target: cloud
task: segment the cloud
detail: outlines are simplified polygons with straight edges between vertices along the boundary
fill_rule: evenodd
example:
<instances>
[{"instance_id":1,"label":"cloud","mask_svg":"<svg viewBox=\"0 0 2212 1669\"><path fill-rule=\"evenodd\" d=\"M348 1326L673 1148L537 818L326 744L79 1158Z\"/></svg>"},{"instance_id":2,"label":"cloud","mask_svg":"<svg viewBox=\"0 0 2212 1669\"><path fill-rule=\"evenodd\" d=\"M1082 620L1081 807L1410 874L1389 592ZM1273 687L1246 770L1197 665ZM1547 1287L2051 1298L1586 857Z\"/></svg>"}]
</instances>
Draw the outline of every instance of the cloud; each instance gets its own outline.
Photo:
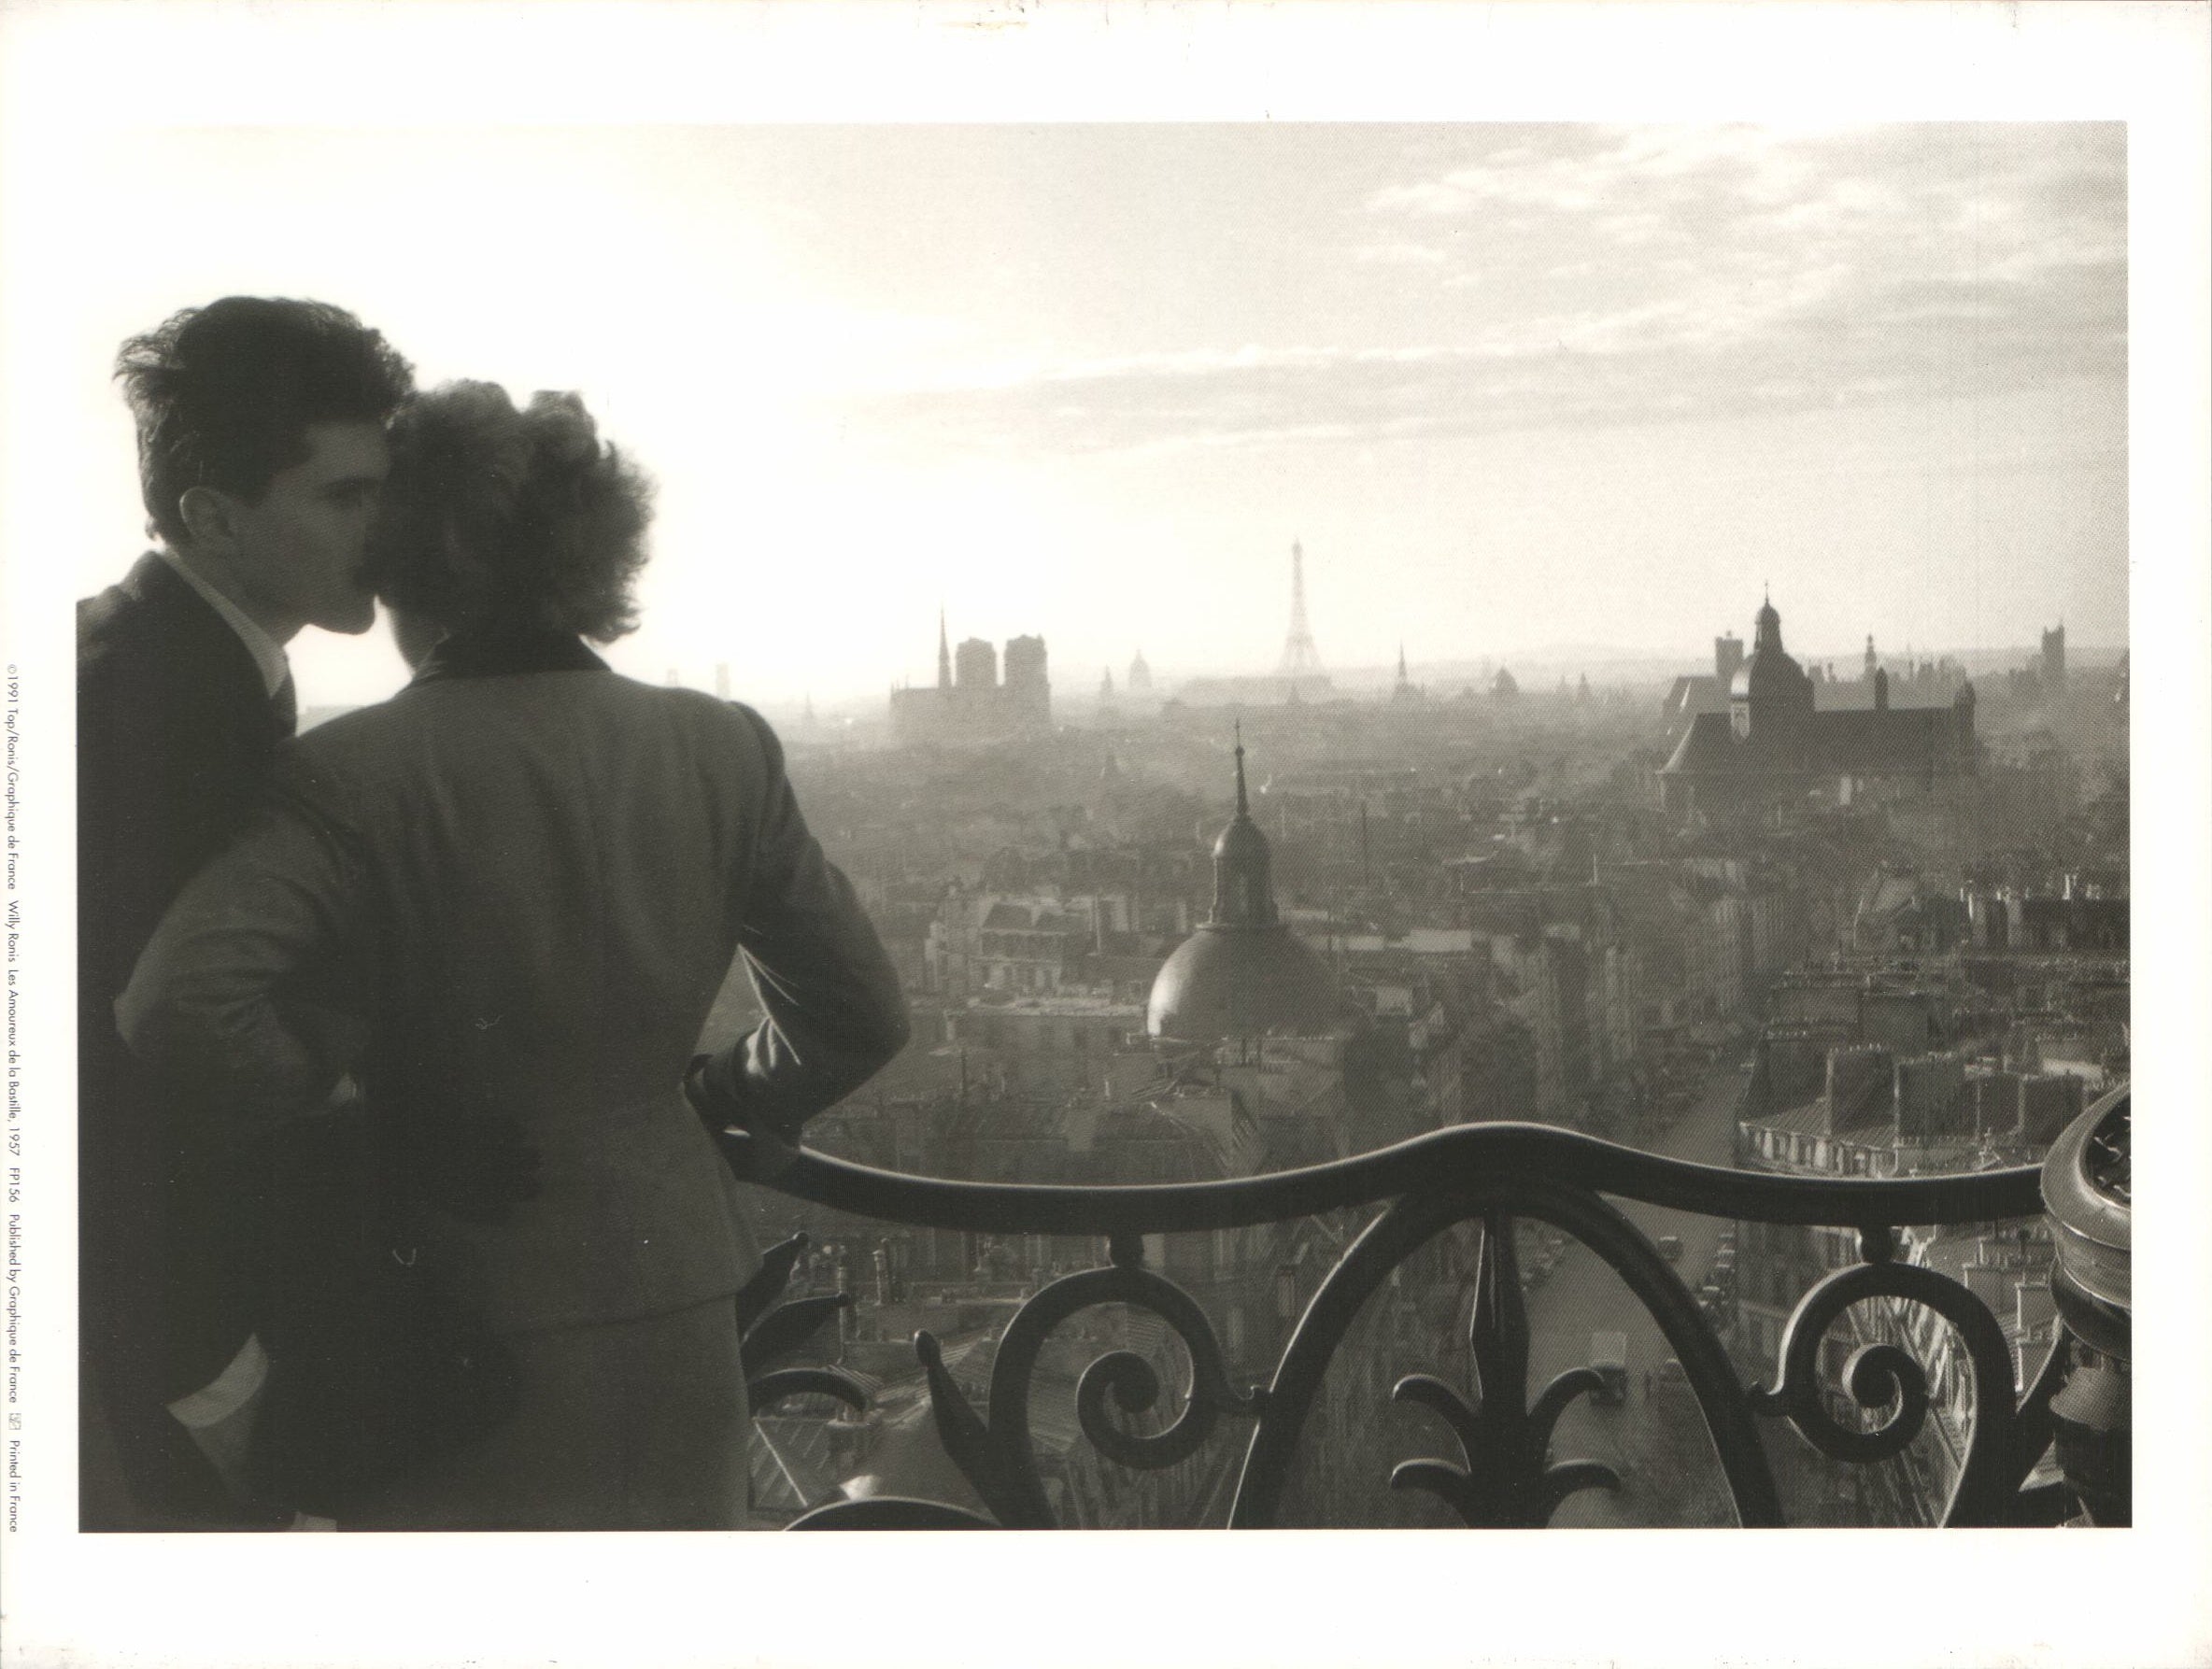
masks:
<instances>
[{"instance_id":1,"label":"cloud","mask_svg":"<svg viewBox=\"0 0 2212 1669\"><path fill-rule=\"evenodd\" d=\"M1624 424L1995 393L2076 376L2125 377L2124 140L2117 126L2001 128L1921 123L1831 134L1738 128L1622 130L1563 126L1524 129L1427 177L1384 185L1357 196L1347 240L1347 339L1332 346L1265 344L1111 357L1034 356L886 395L866 413L955 446L1091 452L1128 448L1240 446L1328 436L1365 440L1589 424ZM1440 298L1412 339L1362 346L1354 323L1387 340L1408 317L1409 285ZM1478 283L1482 303L1443 302Z\"/></svg>"}]
</instances>

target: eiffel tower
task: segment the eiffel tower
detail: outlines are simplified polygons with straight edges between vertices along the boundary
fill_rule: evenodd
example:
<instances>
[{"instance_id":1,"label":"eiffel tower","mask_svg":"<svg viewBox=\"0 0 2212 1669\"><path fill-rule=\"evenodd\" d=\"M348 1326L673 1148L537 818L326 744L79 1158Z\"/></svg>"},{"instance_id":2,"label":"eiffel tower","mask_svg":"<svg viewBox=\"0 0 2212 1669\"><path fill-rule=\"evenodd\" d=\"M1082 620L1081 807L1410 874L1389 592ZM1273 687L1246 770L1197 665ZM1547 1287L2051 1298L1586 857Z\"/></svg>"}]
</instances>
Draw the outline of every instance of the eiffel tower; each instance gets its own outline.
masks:
<instances>
[{"instance_id":1,"label":"eiffel tower","mask_svg":"<svg viewBox=\"0 0 2212 1669\"><path fill-rule=\"evenodd\" d=\"M1293 681L1324 678L1326 674L1309 626L1304 587L1302 545L1295 540L1292 548L1292 608L1290 623L1279 669L1279 675Z\"/></svg>"}]
</instances>

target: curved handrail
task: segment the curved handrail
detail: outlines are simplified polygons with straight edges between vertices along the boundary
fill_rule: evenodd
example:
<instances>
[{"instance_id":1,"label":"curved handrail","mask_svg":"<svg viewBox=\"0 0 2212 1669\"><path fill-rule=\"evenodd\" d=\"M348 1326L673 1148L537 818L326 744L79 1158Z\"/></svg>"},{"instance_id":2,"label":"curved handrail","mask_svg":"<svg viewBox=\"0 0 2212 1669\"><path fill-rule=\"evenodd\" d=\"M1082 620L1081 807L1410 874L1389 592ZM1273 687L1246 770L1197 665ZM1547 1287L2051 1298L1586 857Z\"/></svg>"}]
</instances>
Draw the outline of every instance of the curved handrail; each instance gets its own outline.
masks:
<instances>
[{"instance_id":1,"label":"curved handrail","mask_svg":"<svg viewBox=\"0 0 2212 1669\"><path fill-rule=\"evenodd\" d=\"M1656 1155L1552 1126L1513 1122L1448 1127L1353 1158L1241 1179L1174 1184L1043 1185L963 1181L881 1170L730 1128L720 1139L734 1175L775 1191L860 1215L919 1226L1001 1233L1094 1235L1167 1233L1243 1226L1374 1203L1502 1171L1552 1176L1595 1192L1704 1214L1770 1223L1877 1228L1913 1223L1957 1223L2040 1214L2043 1206L2039 1166L1905 1180L1809 1178L1741 1171Z\"/></svg>"},{"instance_id":2,"label":"curved handrail","mask_svg":"<svg viewBox=\"0 0 2212 1669\"><path fill-rule=\"evenodd\" d=\"M1859 1351L1846 1377L1864 1410L1901 1397L1899 1413L1869 1434L1837 1428L1820 1404L1812 1360L1833 1321L1859 1298L1893 1297L1927 1307L1962 1331L1974 1377L1974 1434L1944 1520L2005 1523L2045 1509L2021 1485L2045 1440L2050 1371L2016 1406L2010 1355L1993 1317L1963 1285L1893 1259L1898 1226L1994 1222L2040 1214L2042 1167L1900 1179L1807 1177L1736 1170L1648 1153L1553 1126L1500 1123L1449 1127L1348 1159L1245 1178L1143 1185L1040 1185L966 1181L886 1171L732 1129L720 1133L725 1157L739 1179L861 1217L923 1228L1106 1238L1111 1266L1062 1277L1028 1297L1001 1339L985 1420L945 1371L931 1337L916 1337L942 1438L1000 1525L1038 1528L1054 1522L1029 1427L1028 1387L1043 1336L1073 1311L1110 1302L1147 1308L1180 1336L1190 1364L1183 1416L1165 1432L1136 1437L1108 1420L1108 1400L1131 1412L1151 1406L1161 1388L1153 1365L1128 1351L1107 1351L1083 1374L1077 1395L1083 1433L1108 1461L1153 1471L1186 1457L1223 1416L1253 1421L1228 1518L1234 1528L1275 1523L1293 1453L1326 1368L1367 1299L1413 1252L1453 1223L1480 1222L1493 1302L1476 1305L1469 1339L1482 1381L1472 1403L1440 1380L1407 1379L1436 1407L1461 1409L1466 1461L1401 1464L1392 1481L1439 1488L1468 1523L1543 1524L1565 1493L1614 1478L1602 1464L1550 1460L1547 1433L1564 1402L1593 1382L1592 1369L1569 1370L1527 1402L1527 1326L1510 1249L1513 1218L1544 1220L1588 1245L1624 1281L1682 1365L1742 1523L1780 1523L1781 1503L1757 1432L1758 1417L1783 1418L1817 1447L1846 1459L1877 1458L1908 1440L1925 1413L1927 1375L1907 1351L1887 1343ZM1614 1198L1750 1222L1856 1229L1862 1264L1822 1280L1790 1319L1776 1388L1745 1387L1700 1303ZM1178 1286L1143 1268L1142 1236L1241 1227L1376 1206L1382 1209L1315 1290L1266 1384L1243 1393L1229 1383L1209 1317ZM840 1503L807 1522L824 1527L990 1521L910 1503Z\"/></svg>"}]
</instances>

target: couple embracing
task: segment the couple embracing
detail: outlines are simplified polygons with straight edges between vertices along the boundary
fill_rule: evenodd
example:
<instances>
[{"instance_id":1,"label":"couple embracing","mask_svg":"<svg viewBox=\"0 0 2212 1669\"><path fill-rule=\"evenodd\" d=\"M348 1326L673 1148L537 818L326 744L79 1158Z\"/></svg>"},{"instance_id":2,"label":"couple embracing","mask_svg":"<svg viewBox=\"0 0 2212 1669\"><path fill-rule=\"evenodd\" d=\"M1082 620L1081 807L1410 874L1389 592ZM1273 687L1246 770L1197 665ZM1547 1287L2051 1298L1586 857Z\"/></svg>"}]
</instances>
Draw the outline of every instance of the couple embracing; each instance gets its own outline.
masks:
<instances>
[{"instance_id":1,"label":"couple embracing","mask_svg":"<svg viewBox=\"0 0 2212 1669\"><path fill-rule=\"evenodd\" d=\"M358 1529L734 1528L744 1524L746 1411L732 1298L759 1261L714 1133L732 1124L785 1139L885 1064L907 1036L896 975L849 886L806 829L771 729L746 707L619 677L592 650L633 628L650 489L573 396L539 394L523 407L483 382L416 393L407 363L348 313L317 303L234 297L182 313L124 347L117 368L137 421L142 491L158 547L78 613L82 1529L278 1527L302 1509ZM304 626L365 632L381 600L414 676L399 693L298 736L285 644ZM767 1018L719 1055L692 1057L709 1006L742 955Z\"/></svg>"}]
</instances>

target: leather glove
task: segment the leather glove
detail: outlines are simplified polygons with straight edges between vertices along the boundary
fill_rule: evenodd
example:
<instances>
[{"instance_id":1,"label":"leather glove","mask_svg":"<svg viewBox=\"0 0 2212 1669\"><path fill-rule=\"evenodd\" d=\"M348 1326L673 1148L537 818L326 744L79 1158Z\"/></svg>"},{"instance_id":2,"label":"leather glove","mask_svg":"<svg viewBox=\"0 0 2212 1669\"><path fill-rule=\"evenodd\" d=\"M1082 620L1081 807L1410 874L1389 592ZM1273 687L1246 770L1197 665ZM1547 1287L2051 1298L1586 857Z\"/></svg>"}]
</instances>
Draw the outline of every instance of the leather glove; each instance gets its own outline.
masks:
<instances>
[{"instance_id":1,"label":"leather glove","mask_svg":"<svg viewBox=\"0 0 2212 1669\"><path fill-rule=\"evenodd\" d=\"M766 1137L786 1147L797 1147L801 1140L801 1126L775 1123L752 1112L714 1089L707 1071L714 1057L704 1054L694 1056L684 1079L684 1092L689 1105L713 1136L732 1127Z\"/></svg>"},{"instance_id":2,"label":"leather glove","mask_svg":"<svg viewBox=\"0 0 2212 1669\"><path fill-rule=\"evenodd\" d=\"M707 1071L710 1055L696 1055L683 1083L687 1099L714 1139L727 1165L740 1181L769 1184L798 1158L800 1132L747 1113L714 1091ZM729 1133L734 1129L740 1136L733 1139Z\"/></svg>"}]
</instances>

